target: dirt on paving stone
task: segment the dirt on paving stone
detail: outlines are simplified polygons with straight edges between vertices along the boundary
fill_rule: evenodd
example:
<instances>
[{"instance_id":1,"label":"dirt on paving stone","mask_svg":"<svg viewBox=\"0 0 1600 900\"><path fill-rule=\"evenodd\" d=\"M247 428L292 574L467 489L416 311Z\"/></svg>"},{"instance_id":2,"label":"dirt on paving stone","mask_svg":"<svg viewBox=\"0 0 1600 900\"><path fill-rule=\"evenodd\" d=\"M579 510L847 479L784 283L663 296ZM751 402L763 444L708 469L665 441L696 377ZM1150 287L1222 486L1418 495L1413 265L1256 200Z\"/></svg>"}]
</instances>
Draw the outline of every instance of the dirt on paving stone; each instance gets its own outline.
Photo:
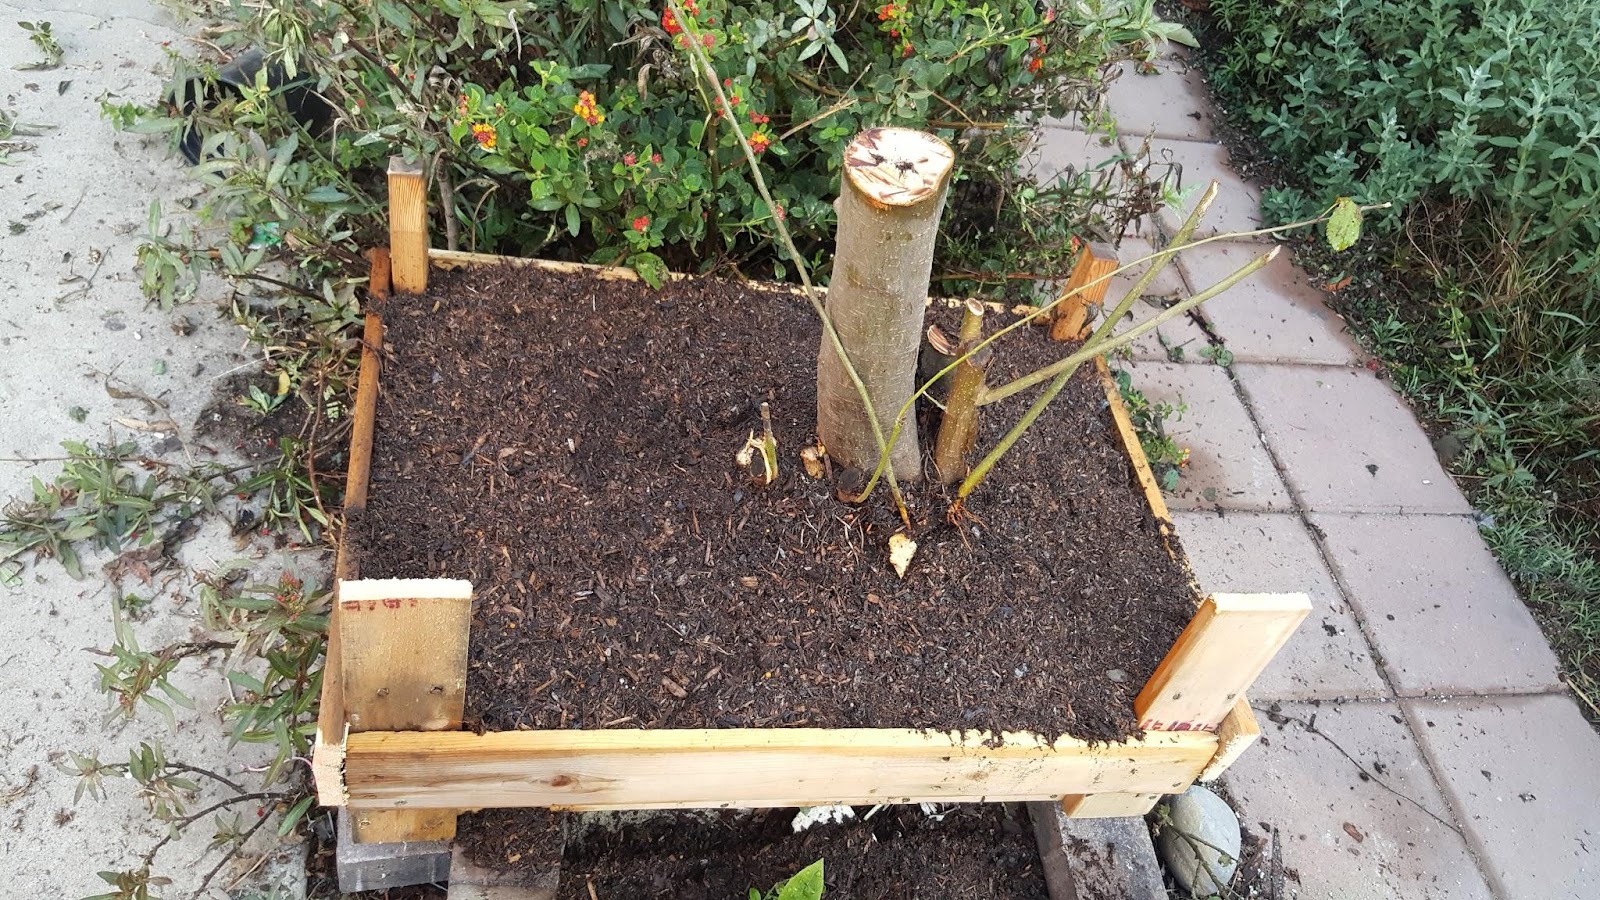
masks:
<instances>
[{"instance_id":1,"label":"dirt on paving stone","mask_svg":"<svg viewBox=\"0 0 1600 900\"><path fill-rule=\"evenodd\" d=\"M753 888L763 893L822 858L827 900L951 900L955 898L985 898L989 900L1046 900L1048 895L1033 834L1022 807L1008 803L949 807L930 817L914 806L881 807L871 819L861 820L870 808L856 807L857 820L836 824L815 825L796 835L791 828L795 810L772 810L746 814L727 812L689 820L659 817L613 831L592 833L566 852L557 900L743 900Z\"/></svg>"},{"instance_id":2,"label":"dirt on paving stone","mask_svg":"<svg viewBox=\"0 0 1600 900\"><path fill-rule=\"evenodd\" d=\"M901 527L884 489L859 508L836 501L831 486L802 474L797 451L814 439L818 322L803 298L712 278L676 282L659 291L639 283L505 266L438 274L425 297L396 297L381 309L388 325L369 506L346 534L364 577L467 577L476 587L467 701L470 724L483 730L814 726L1009 731L1113 741L1138 733L1132 701L1194 611L1195 593L1133 481L1096 374L1086 366L972 498L960 528L945 523L948 493L929 481L906 486L919 549L903 581L887 565L886 542ZM782 476L764 489L734 467L733 456L760 424L759 403L770 402ZM1026 327L998 344L991 378L1004 381L1070 350ZM1033 399L1026 393L986 408L978 446L991 447ZM935 309L950 330L955 314Z\"/></svg>"}]
</instances>

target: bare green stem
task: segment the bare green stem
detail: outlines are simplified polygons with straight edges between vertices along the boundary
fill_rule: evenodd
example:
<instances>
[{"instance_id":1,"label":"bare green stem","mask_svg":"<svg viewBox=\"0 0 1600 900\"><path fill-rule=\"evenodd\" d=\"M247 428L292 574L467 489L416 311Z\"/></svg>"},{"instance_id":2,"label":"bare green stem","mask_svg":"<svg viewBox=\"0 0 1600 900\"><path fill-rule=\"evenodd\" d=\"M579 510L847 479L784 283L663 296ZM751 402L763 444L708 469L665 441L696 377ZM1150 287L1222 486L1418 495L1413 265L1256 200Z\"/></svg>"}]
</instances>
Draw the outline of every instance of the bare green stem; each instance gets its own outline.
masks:
<instances>
[{"instance_id":1,"label":"bare green stem","mask_svg":"<svg viewBox=\"0 0 1600 900\"><path fill-rule=\"evenodd\" d=\"M1084 362L1137 340L1141 336L1230 288L1274 259L1281 248L1275 247L1211 287L1177 304L1122 334L1095 342L1098 333L1085 346L1057 363L1015 381L1005 387L1006 396L1031 385L1016 386L1024 380L1034 379L1033 384L1053 376L1051 383L1003 438L972 470L962 482L957 491L958 501L963 500L982 483L997 463L1023 435ZM992 394L979 402L992 402L998 398Z\"/></svg>"}]
</instances>

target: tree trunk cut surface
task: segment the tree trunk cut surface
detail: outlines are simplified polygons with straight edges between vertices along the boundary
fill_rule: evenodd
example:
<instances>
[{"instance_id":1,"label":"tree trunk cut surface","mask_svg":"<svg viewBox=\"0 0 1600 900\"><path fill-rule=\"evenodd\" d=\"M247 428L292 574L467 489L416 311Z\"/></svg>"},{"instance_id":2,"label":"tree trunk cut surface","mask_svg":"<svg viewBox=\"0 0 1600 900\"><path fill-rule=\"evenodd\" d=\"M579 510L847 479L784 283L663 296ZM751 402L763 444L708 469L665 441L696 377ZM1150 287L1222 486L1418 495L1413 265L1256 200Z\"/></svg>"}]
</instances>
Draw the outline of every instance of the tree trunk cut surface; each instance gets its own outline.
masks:
<instances>
[{"instance_id":1,"label":"tree trunk cut surface","mask_svg":"<svg viewBox=\"0 0 1600 900\"><path fill-rule=\"evenodd\" d=\"M988 900L1049 900L1032 831L1020 807L988 804L949 808L939 820L922 814L915 805L882 808L869 820L815 826L797 835L790 829L796 810L765 811L744 816L724 812L691 824L678 817L653 819L606 834L590 834L564 855L558 900L625 898L632 900L730 900L747 897L751 887L763 892L819 859L823 859L827 900L953 900L967 897Z\"/></svg>"},{"instance_id":2,"label":"tree trunk cut surface","mask_svg":"<svg viewBox=\"0 0 1600 900\"><path fill-rule=\"evenodd\" d=\"M1133 699L1195 611L1195 594L1136 487L1094 371L1085 368L971 500L961 529L945 524L948 497L933 478L908 487L919 551L902 581L887 564L887 538L901 527L883 489L861 508L840 503L827 483L805 477L797 452L814 438L817 322L802 298L713 279L675 282L663 289L526 268L496 267L437 273L427 295L393 298L382 310L388 328L369 505L346 532L363 577L469 578L476 588L467 691L467 724L489 730L588 728L863 727L1011 731L1111 741L1137 734ZM998 344L990 372L998 383L1070 351L1023 327ZM770 402L781 472L771 487L757 488L732 460L751 432L761 435L760 402ZM1024 394L986 408L977 446L991 446L1033 398ZM957 313L936 307L929 318L954 332Z\"/></svg>"}]
</instances>

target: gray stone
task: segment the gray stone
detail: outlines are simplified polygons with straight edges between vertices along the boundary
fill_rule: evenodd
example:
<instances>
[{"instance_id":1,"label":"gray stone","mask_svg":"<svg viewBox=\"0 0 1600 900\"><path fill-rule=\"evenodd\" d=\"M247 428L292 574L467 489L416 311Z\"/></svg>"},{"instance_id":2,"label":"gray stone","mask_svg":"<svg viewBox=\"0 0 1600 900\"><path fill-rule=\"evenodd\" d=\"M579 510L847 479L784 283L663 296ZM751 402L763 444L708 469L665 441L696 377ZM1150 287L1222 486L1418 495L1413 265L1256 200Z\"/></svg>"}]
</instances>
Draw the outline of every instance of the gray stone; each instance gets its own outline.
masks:
<instances>
[{"instance_id":1,"label":"gray stone","mask_svg":"<svg viewBox=\"0 0 1600 900\"><path fill-rule=\"evenodd\" d=\"M338 830L336 850L336 868L340 891L346 893L445 882L450 874L451 853L449 844L443 841L379 843L356 843L353 837L348 810L341 808L338 815Z\"/></svg>"},{"instance_id":2,"label":"gray stone","mask_svg":"<svg viewBox=\"0 0 1600 900\"><path fill-rule=\"evenodd\" d=\"M1241 849L1241 831L1237 817L1227 803L1210 790L1197 785L1167 801L1165 805L1169 821L1159 831L1157 843L1161 858L1176 881L1193 896L1204 896L1220 892L1232 879Z\"/></svg>"},{"instance_id":3,"label":"gray stone","mask_svg":"<svg viewBox=\"0 0 1600 900\"><path fill-rule=\"evenodd\" d=\"M1057 800L1028 803L1030 817L1033 822L1042 866L1051 900L1168 900L1148 828L1142 818L1132 817L1089 819L1068 819Z\"/></svg>"}]
</instances>

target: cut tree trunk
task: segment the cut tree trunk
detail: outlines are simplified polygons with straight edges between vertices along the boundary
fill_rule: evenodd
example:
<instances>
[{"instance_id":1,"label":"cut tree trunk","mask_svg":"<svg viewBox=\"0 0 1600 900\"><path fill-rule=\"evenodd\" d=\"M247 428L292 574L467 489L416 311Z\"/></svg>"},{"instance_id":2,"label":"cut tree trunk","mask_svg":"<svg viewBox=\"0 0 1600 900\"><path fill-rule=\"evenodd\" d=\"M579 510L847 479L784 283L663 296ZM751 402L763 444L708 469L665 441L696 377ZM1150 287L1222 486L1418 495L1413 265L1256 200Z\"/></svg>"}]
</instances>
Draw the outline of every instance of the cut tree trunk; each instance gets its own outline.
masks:
<instances>
[{"instance_id":1,"label":"cut tree trunk","mask_svg":"<svg viewBox=\"0 0 1600 900\"><path fill-rule=\"evenodd\" d=\"M838 212L835 261L825 307L846 352L865 386L887 441L897 412L915 392L917 367L935 243L954 160L950 146L935 136L905 128L876 128L859 134L846 149ZM874 469L880 454L865 407L831 341L825 337L818 358L818 435L836 466L857 472ZM909 418L890 450L890 464L895 477L911 482L921 475L920 449L913 418Z\"/></svg>"}]
</instances>

